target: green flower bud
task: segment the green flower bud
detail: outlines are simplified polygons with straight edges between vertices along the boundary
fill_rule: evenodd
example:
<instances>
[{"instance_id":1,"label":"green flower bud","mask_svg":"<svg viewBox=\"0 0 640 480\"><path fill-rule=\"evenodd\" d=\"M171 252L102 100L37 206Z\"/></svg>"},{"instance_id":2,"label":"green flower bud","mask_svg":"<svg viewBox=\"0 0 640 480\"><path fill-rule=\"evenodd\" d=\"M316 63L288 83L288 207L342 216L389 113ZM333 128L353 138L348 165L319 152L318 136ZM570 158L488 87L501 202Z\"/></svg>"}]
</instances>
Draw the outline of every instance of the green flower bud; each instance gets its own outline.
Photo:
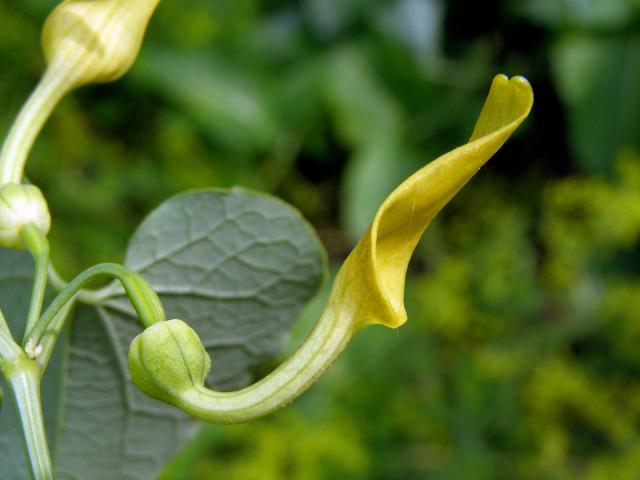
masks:
<instances>
[{"instance_id":1,"label":"green flower bud","mask_svg":"<svg viewBox=\"0 0 640 480\"><path fill-rule=\"evenodd\" d=\"M118 79L126 73L137 57L148 22L160 0L66 0L54 9L46 21L42 34L42 45L47 62L64 75L68 74L72 78L71 88L85 84L109 82Z\"/></svg>"},{"instance_id":2,"label":"green flower bud","mask_svg":"<svg viewBox=\"0 0 640 480\"><path fill-rule=\"evenodd\" d=\"M210 358L196 332L184 322L180 320L172 320L155 323L137 336L131 344L129 351L129 367L133 382L138 388L151 397L180 407L182 397L197 387L202 387L211 366Z\"/></svg>"},{"instance_id":3,"label":"green flower bud","mask_svg":"<svg viewBox=\"0 0 640 480\"><path fill-rule=\"evenodd\" d=\"M22 185L15 183L8 183L0 186L0 247L11 248L22 247L20 232L21 228L29 224L34 224L45 234L49 231L51 220L46 201L40 190L32 185Z\"/></svg>"},{"instance_id":4,"label":"green flower bud","mask_svg":"<svg viewBox=\"0 0 640 480\"><path fill-rule=\"evenodd\" d=\"M134 62L139 52L146 28L159 0L66 0L56 7L47 19L42 31L42 44L48 67L38 86L22 109L0 151L0 184L7 182L20 182L29 151L42 127L60 99L76 88L91 83L101 83L113 81L125 74Z\"/></svg>"}]
</instances>

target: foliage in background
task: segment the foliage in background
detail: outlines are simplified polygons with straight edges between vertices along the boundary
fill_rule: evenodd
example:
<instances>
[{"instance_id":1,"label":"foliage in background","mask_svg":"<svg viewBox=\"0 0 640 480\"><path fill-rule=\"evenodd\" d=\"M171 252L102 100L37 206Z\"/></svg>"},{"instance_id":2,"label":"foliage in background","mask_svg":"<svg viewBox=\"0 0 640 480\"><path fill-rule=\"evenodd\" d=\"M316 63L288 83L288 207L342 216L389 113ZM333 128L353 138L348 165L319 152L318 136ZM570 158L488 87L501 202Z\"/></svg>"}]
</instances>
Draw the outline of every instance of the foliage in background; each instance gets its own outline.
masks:
<instances>
[{"instance_id":1,"label":"foliage in background","mask_svg":"<svg viewBox=\"0 0 640 480\"><path fill-rule=\"evenodd\" d=\"M415 262L408 294L409 322L396 335L374 330L359 337L326 378L287 411L244 427L207 427L167 472L166 479L208 478L483 479L634 479L640 477L640 354L636 346L640 328L640 93L636 87L640 79L640 3L634 0L548 0L469 2L458 0L192 0L189 10L176 0L162 0L139 62L128 77L117 84L83 91L62 103L37 145L26 173L46 192L55 221L51 234L53 254L72 251L74 255L54 259L67 275L97 261L122 260L126 240L144 215L169 195L190 187L239 185L272 192L297 205L318 229L334 260L339 260L367 225L379 202L405 175L467 137L493 72L527 75L537 93L537 106L523 133L499 153L430 230ZM0 127L5 130L42 69L36 38L51 1L7 1L0 13L1 98ZM294 332L292 346L304 336L315 316L313 304Z\"/></svg>"}]
</instances>

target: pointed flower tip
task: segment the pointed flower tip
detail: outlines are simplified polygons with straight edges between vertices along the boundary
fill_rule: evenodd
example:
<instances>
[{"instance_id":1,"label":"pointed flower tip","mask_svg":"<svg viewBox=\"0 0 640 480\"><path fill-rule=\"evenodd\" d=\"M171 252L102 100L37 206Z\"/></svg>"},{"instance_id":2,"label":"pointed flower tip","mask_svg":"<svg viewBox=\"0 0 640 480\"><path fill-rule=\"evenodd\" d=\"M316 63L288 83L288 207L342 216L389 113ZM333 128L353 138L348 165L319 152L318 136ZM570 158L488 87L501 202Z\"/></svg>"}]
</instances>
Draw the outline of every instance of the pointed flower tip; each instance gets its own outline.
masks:
<instances>
[{"instance_id":1,"label":"pointed flower tip","mask_svg":"<svg viewBox=\"0 0 640 480\"><path fill-rule=\"evenodd\" d=\"M504 75L496 75L470 141L433 161L404 181L383 203L376 215L371 227L359 242L342 267L336 279L332 297L335 301L349 306L354 317L353 328L357 330L371 324L382 324L391 328L397 328L406 322L407 317L404 305L405 278L410 258L424 231L435 216L479 169L483 164L490 159L528 115L533 103L533 91L528 81L523 77L517 76L510 79Z\"/></svg>"}]
</instances>

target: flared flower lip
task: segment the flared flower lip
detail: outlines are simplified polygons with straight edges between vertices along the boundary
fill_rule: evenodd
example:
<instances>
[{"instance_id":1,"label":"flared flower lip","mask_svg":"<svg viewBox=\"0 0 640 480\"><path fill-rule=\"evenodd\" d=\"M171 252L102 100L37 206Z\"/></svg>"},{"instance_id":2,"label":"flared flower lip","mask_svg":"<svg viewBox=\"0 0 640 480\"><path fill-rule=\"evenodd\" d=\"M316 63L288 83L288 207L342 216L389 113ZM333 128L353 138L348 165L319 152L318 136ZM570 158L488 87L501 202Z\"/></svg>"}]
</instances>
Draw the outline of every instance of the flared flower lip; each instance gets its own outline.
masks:
<instances>
[{"instance_id":1,"label":"flared flower lip","mask_svg":"<svg viewBox=\"0 0 640 480\"><path fill-rule=\"evenodd\" d=\"M533 91L530 84L524 77L516 76L510 79L506 75L500 74L494 77L489 94L469 142L439 157L416 172L395 189L384 201L375 216L371 227L361 242L368 240L368 254L375 287L389 312L385 315L377 315L384 321L375 323L382 323L391 328L397 328L406 322L407 316L404 304L405 278L409 261L420 238L430 222L440 210L502 145L530 113L533 103ZM393 243L393 236L402 235L397 249L390 256L382 244L385 240ZM439 181L439 190L432 195L424 189L434 180ZM391 218L399 212L405 213L404 218ZM450 188L446 188L445 182L450 182ZM405 209L407 201L412 205Z\"/></svg>"}]
</instances>

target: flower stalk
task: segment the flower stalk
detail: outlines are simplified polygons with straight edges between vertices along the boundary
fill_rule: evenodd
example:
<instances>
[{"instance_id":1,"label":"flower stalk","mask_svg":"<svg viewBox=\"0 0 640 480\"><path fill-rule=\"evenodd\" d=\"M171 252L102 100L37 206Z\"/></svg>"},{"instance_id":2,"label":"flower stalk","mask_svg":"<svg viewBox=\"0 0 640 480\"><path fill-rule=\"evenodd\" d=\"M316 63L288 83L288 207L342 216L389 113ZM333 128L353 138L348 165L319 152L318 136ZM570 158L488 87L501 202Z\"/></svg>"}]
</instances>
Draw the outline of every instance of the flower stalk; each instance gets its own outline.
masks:
<instances>
[{"instance_id":1,"label":"flower stalk","mask_svg":"<svg viewBox=\"0 0 640 480\"><path fill-rule=\"evenodd\" d=\"M119 279L145 327L165 319L164 311L157 296L141 276L119 265L104 264L89 269L67 285L40 318L49 270L49 247L46 237L51 221L46 200L38 188L32 185L23 185L23 171L33 144L55 107L64 96L82 85L114 81L126 73L137 58L148 21L160 0L65 0L50 14L43 28L42 45L47 64L45 73L16 118L0 151L0 248L28 248L35 261L34 284L26 323L22 349L14 340L6 320L0 310L0 370L11 390L22 431L26 456L31 475L36 480L49 480L55 477L48 449L40 399L40 380L50 358L58 335L81 287L97 276L110 275ZM3 393L0 388L0 406Z\"/></svg>"},{"instance_id":2,"label":"flower stalk","mask_svg":"<svg viewBox=\"0 0 640 480\"><path fill-rule=\"evenodd\" d=\"M36 138L57 104L66 94L68 90L66 86L67 80L53 69L48 69L35 89L21 110L17 118L12 126L0 152L0 185L7 183L21 183L22 175L27 158Z\"/></svg>"},{"instance_id":3,"label":"flower stalk","mask_svg":"<svg viewBox=\"0 0 640 480\"><path fill-rule=\"evenodd\" d=\"M144 327L149 327L156 323L166 319L163 307L157 295L142 276L121 265L106 263L96 265L87 269L72 280L55 298L38 321L25 337L26 342L38 346L42 343L43 348L41 354L44 359L48 359L55 344L55 339L59 333L76 296L85 285L100 277L112 277L119 281L135 310L139 320ZM47 364L40 361L43 371ZM47 341L42 341L46 335Z\"/></svg>"},{"instance_id":4,"label":"flower stalk","mask_svg":"<svg viewBox=\"0 0 640 480\"><path fill-rule=\"evenodd\" d=\"M112 82L123 76L130 68L137 58L148 22L160 0L66 0L57 6L46 20L42 34L42 45L47 64L47 68L39 83L17 117L0 152L0 186L7 182L20 183L27 158L36 138L55 107L61 99L73 90L87 84Z\"/></svg>"},{"instance_id":5,"label":"flower stalk","mask_svg":"<svg viewBox=\"0 0 640 480\"><path fill-rule=\"evenodd\" d=\"M40 394L40 369L36 362L28 358L24 352L18 349L11 357L3 357L0 363L1 370L10 388L21 427L26 456L31 474L34 480L52 480L55 476L48 447L42 413Z\"/></svg>"},{"instance_id":6,"label":"flower stalk","mask_svg":"<svg viewBox=\"0 0 640 480\"><path fill-rule=\"evenodd\" d=\"M533 93L527 81L519 76L511 79L499 74L494 80L489 94L469 142L435 160L407 179L384 201L368 231L358 243L337 274L327 306L312 333L295 354L265 378L250 386L235 392L216 392L206 387L205 380L210 368L210 360L196 332L181 320L156 323L135 338L129 350L129 366L133 382L149 396L173 405L199 419L215 423L238 423L262 416L290 403L309 387L334 361L353 335L368 325L381 324L394 329L401 326L407 318L403 300L406 274L410 258L421 236L433 218L483 165L491 158L529 114L533 101Z\"/></svg>"},{"instance_id":7,"label":"flower stalk","mask_svg":"<svg viewBox=\"0 0 640 480\"><path fill-rule=\"evenodd\" d=\"M34 282L30 304L24 333L25 337L23 341L27 341L26 333L31 330L38 320L42 309L47 282L49 263L49 245L46 237L39 227L33 224L29 224L21 228L21 232L22 241L30 252L34 260L35 265Z\"/></svg>"}]
</instances>

